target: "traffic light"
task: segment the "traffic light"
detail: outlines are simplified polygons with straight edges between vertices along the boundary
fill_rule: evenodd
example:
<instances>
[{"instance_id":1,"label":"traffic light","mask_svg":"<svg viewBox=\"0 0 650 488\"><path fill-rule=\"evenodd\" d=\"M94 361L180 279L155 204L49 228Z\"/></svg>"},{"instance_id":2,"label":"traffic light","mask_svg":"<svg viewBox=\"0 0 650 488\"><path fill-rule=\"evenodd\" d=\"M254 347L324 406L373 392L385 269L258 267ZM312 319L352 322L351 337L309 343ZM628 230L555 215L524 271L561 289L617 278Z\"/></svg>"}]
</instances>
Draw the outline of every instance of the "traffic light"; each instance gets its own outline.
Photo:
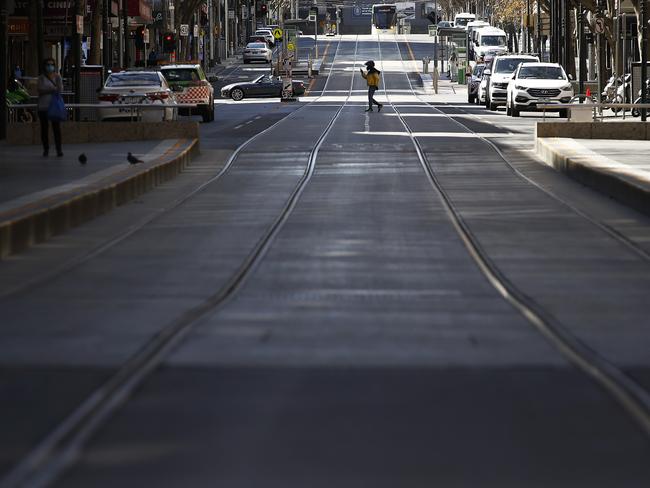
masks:
<instances>
[{"instance_id":1,"label":"traffic light","mask_svg":"<svg viewBox=\"0 0 650 488\"><path fill-rule=\"evenodd\" d=\"M259 11L261 16L265 16L267 14L268 10L266 3L260 3L259 6Z\"/></svg>"},{"instance_id":2,"label":"traffic light","mask_svg":"<svg viewBox=\"0 0 650 488\"><path fill-rule=\"evenodd\" d=\"M167 32L163 34L163 53L170 53L176 51L176 40L174 32Z\"/></svg>"},{"instance_id":3,"label":"traffic light","mask_svg":"<svg viewBox=\"0 0 650 488\"><path fill-rule=\"evenodd\" d=\"M143 49L144 47L144 31L145 27L144 26L140 26L136 29L135 34L135 46L139 49Z\"/></svg>"}]
</instances>

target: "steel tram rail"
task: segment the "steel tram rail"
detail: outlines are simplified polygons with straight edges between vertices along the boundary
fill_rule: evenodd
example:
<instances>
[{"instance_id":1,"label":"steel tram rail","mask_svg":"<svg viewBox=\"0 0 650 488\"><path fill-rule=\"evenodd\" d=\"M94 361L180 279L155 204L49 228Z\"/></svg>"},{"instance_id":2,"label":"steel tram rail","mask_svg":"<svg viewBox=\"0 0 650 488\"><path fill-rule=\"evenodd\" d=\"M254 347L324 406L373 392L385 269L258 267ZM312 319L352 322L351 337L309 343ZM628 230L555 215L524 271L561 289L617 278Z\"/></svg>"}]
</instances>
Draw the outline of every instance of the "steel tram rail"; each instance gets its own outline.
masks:
<instances>
[{"instance_id":1,"label":"steel tram rail","mask_svg":"<svg viewBox=\"0 0 650 488\"><path fill-rule=\"evenodd\" d=\"M417 138L395 104L391 100L384 80L386 97L413 142L419 160L432 186L439 196L452 223L468 252L482 273L499 294L518 311L562 354L581 371L594 380L611 396L616 400L641 428L650 437L650 394L641 386L617 367L577 338L560 322L514 285L500 270L485 251L465 221L439 180ZM408 71L404 71L412 93L424 105L435 111L435 107L420 99L408 76ZM381 41L378 36L379 56L383 69L383 61L381 53ZM404 64L398 41L395 39L402 64ZM449 118L454 119L438 110Z\"/></svg>"},{"instance_id":2,"label":"steel tram rail","mask_svg":"<svg viewBox=\"0 0 650 488\"><path fill-rule=\"evenodd\" d=\"M319 150L353 93L358 42L358 35L355 44L354 62L348 94L345 101L337 110L321 133L310 153L305 171L279 215L227 283L201 304L187 311L170 323L148 342L105 383L90 396L52 432L23 458L21 462L0 481L0 488L35 487L45 487L55 481L79 456L85 443L108 418L127 401L132 392L158 367L167 356L191 331L198 320L226 303L241 287L262 260L291 214L313 175ZM230 158L227 167L231 165L238 153L254 140L255 136L241 146Z\"/></svg>"}]
</instances>

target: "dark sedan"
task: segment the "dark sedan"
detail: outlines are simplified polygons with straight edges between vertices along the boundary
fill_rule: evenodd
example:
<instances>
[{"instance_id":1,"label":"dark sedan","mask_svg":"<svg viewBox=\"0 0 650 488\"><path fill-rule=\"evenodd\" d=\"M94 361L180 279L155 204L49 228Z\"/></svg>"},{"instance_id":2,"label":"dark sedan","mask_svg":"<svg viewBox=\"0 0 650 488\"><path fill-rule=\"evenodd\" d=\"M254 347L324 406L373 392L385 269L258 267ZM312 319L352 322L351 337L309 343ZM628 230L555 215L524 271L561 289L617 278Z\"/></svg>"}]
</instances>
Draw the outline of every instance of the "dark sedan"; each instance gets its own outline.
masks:
<instances>
[{"instance_id":1,"label":"dark sedan","mask_svg":"<svg viewBox=\"0 0 650 488\"><path fill-rule=\"evenodd\" d=\"M267 75L263 75L251 81L239 82L224 86L221 90L222 97L227 98L231 98L237 102L247 97L251 98L256 97L280 97L282 90L282 80L278 77L272 77ZM295 96L303 95L305 91L305 87L303 82L298 80L292 80L293 90Z\"/></svg>"}]
</instances>

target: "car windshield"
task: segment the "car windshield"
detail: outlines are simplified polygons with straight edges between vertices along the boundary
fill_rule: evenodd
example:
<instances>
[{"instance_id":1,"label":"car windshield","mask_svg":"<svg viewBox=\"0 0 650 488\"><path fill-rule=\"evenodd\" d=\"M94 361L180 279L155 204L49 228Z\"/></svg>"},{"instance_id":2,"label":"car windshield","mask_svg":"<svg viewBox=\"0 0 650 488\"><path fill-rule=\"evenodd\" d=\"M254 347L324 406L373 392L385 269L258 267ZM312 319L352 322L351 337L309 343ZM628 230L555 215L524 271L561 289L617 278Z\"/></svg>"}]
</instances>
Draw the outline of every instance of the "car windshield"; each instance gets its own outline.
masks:
<instances>
[{"instance_id":1,"label":"car windshield","mask_svg":"<svg viewBox=\"0 0 650 488\"><path fill-rule=\"evenodd\" d=\"M262 49L266 48L266 45L262 43L249 43L246 47L250 49Z\"/></svg>"},{"instance_id":2,"label":"car windshield","mask_svg":"<svg viewBox=\"0 0 650 488\"><path fill-rule=\"evenodd\" d=\"M271 77L267 75L263 75L259 77L253 82L260 83L269 83L273 81Z\"/></svg>"},{"instance_id":3,"label":"car windshield","mask_svg":"<svg viewBox=\"0 0 650 488\"><path fill-rule=\"evenodd\" d=\"M474 67L473 76L478 77L482 76L483 72L485 68L485 65L477 65Z\"/></svg>"},{"instance_id":4,"label":"car windshield","mask_svg":"<svg viewBox=\"0 0 650 488\"><path fill-rule=\"evenodd\" d=\"M198 81L200 78L197 72L193 69L165 69L161 71L169 82L179 82Z\"/></svg>"},{"instance_id":5,"label":"car windshield","mask_svg":"<svg viewBox=\"0 0 650 488\"><path fill-rule=\"evenodd\" d=\"M458 27L463 27L467 25L470 22L476 20L473 18L468 18L470 17L465 18L461 17L457 17L455 21L455 26Z\"/></svg>"},{"instance_id":6,"label":"car windshield","mask_svg":"<svg viewBox=\"0 0 650 488\"><path fill-rule=\"evenodd\" d=\"M260 35L265 36L272 35L270 31L260 30L256 31L255 30L255 35Z\"/></svg>"},{"instance_id":7,"label":"car windshield","mask_svg":"<svg viewBox=\"0 0 650 488\"><path fill-rule=\"evenodd\" d=\"M511 73L515 71L519 65L523 62L529 62L533 61L529 58L503 58L497 60L494 70L495 73Z\"/></svg>"},{"instance_id":8,"label":"car windshield","mask_svg":"<svg viewBox=\"0 0 650 488\"><path fill-rule=\"evenodd\" d=\"M133 86L146 86L150 85L155 86L161 86L161 81L157 73L132 73L126 72L124 73L116 73L110 75L106 82L106 87Z\"/></svg>"},{"instance_id":9,"label":"car windshield","mask_svg":"<svg viewBox=\"0 0 650 488\"><path fill-rule=\"evenodd\" d=\"M506 40L505 36L496 35L492 36L481 36L481 45L486 46L498 46L502 47L506 46Z\"/></svg>"},{"instance_id":10,"label":"car windshield","mask_svg":"<svg viewBox=\"0 0 650 488\"><path fill-rule=\"evenodd\" d=\"M518 76L518 78L542 79L555 80L566 80L565 76L561 67L557 66L525 66L520 69Z\"/></svg>"}]
</instances>

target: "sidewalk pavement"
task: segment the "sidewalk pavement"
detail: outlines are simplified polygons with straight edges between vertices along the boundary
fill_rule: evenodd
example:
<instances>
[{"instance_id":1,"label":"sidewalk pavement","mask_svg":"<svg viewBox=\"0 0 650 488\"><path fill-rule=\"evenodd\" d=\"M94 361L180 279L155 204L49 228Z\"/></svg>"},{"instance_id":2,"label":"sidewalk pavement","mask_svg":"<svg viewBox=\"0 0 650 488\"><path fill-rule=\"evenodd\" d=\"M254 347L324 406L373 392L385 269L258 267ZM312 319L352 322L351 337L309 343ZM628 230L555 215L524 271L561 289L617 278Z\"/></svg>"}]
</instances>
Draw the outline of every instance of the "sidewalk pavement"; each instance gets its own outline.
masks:
<instances>
[{"instance_id":1,"label":"sidewalk pavement","mask_svg":"<svg viewBox=\"0 0 650 488\"><path fill-rule=\"evenodd\" d=\"M64 155L61 159L55 156L43 157L39 146L15 146L4 144L0 145L0 259L23 250L35 243L39 243L125 203L152 188L172 178L188 164L192 155L198 148L198 139L168 139L164 140L93 144L63 144ZM142 164L130 164L127 160L128 151L141 160ZM85 165L80 164L78 158L83 153L88 159Z\"/></svg>"}]
</instances>

